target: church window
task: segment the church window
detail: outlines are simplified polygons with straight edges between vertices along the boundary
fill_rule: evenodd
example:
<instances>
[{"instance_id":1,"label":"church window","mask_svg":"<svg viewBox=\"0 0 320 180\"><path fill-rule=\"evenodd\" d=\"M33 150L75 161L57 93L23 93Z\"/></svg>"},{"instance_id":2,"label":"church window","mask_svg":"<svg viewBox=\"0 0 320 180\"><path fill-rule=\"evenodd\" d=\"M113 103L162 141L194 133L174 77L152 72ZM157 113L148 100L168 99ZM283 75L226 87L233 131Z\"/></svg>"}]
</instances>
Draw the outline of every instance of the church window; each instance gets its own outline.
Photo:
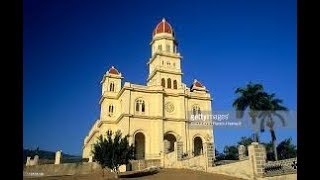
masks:
<instances>
[{"instance_id":1,"label":"church window","mask_svg":"<svg viewBox=\"0 0 320 180\"><path fill-rule=\"evenodd\" d=\"M193 106L193 110L192 108L193 115L200 115L201 114L201 110L199 106L197 105Z\"/></svg>"},{"instance_id":2,"label":"church window","mask_svg":"<svg viewBox=\"0 0 320 180\"><path fill-rule=\"evenodd\" d=\"M114 110L114 106L113 105L109 105L109 116L111 116L113 114Z\"/></svg>"},{"instance_id":3,"label":"church window","mask_svg":"<svg viewBox=\"0 0 320 180\"><path fill-rule=\"evenodd\" d=\"M162 51L162 45L158 45L158 50L161 51Z\"/></svg>"},{"instance_id":4,"label":"church window","mask_svg":"<svg viewBox=\"0 0 320 180\"><path fill-rule=\"evenodd\" d=\"M166 45L166 52L170 52L170 45Z\"/></svg>"},{"instance_id":5,"label":"church window","mask_svg":"<svg viewBox=\"0 0 320 180\"><path fill-rule=\"evenodd\" d=\"M144 113L145 111L145 104L144 100L140 99L139 98L136 102L136 112L140 112Z\"/></svg>"},{"instance_id":6,"label":"church window","mask_svg":"<svg viewBox=\"0 0 320 180\"><path fill-rule=\"evenodd\" d=\"M169 61L168 60L167 64L169 67L171 65Z\"/></svg>"},{"instance_id":7,"label":"church window","mask_svg":"<svg viewBox=\"0 0 320 180\"><path fill-rule=\"evenodd\" d=\"M139 104L137 100L136 105L136 110L138 113L139 109Z\"/></svg>"},{"instance_id":8,"label":"church window","mask_svg":"<svg viewBox=\"0 0 320 180\"><path fill-rule=\"evenodd\" d=\"M165 88L165 79L163 77L161 80L161 86Z\"/></svg>"},{"instance_id":9,"label":"church window","mask_svg":"<svg viewBox=\"0 0 320 180\"><path fill-rule=\"evenodd\" d=\"M196 110L197 109L193 108L193 115L196 115Z\"/></svg>"},{"instance_id":10,"label":"church window","mask_svg":"<svg viewBox=\"0 0 320 180\"><path fill-rule=\"evenodd\" d=\"M167 83L167 88L171 88L171 80L172 79L168 78Z\"/></svg>"},{"instance_id":11,"label":"church window","mask_svg":"<svg viewBox=\"0 0 320 180\"><path fill-rule=\"evenodd\" d=\"M144 112L145 112L145 105L144 100L141 105L142 106L141 111Z\"/></svg>"},{"instance_id":12,"label":"church window","mask_svg":"<svg viewBox=\"0 0 320 180\"><path fill-rule=\"evenodd\" d=\"M162 65L164 65L164 61L162 61Z\"/></svg>"},{"instance_id":13,"label":"church window","mask_svg":"<svg viewBox=\"0 0 320 180\"><path fill-rule=\"evenodd\" d=\"M114 92L114 83L112 83L114 82L110 83L110 89L109 90L113 92Z\"/></svg>"},{"instance_id":14,"label":"church window","mask_svg":"<svg viewBox=\"0 0 320 180\"><path fill-rule=\"evenodd\" d=\"M174 80L173 83L173 88L176 89L177 89L177 80Z\"/></svg>"},{"instance_id":15,"label":"church window","mask_svg":"<svg viewBox=\"0 0 320 180\"><path fill-rule=\"evenodd\" d=\"M173 67L177 66L175 65L177 64L173 63Z\"/></svg>"}]
</instances>

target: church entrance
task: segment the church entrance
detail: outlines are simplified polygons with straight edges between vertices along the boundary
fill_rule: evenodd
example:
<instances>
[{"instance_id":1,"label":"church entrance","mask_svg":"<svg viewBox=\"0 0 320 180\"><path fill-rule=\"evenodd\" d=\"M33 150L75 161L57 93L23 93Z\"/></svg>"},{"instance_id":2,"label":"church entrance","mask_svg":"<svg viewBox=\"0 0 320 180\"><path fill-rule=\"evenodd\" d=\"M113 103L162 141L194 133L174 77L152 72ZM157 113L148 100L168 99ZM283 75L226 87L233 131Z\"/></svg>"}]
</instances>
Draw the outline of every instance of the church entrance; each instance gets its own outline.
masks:
<instances>
[{"instance_id":1,"label":"church entrance","mask_svg":"<svg viewBox=\"0 0 320 180\"><path fill-rule=\"evenodd\" d=\"M139 160L140 159L145 159L145 137L143 133L140 132L135 135L135 159Z\"/></svg>"},{"instance_id":2,"label":"church entrance","mask_svg":"<svg viewBox=\"0 0 320 180\"><path fill-rule=\"evenodd\" d=\"M176 137L172 134L166 134L164 137L164 144L165 148L163 149L165 149L165 153L169 153L174 151L174 144L176 141Z\"/></svg>"},{"instance_id":3,"label":"church entrance","mask_svg":"<svg viewBox=\"0 0 320 180\"><path fill-rule=\"evenodd\" d=\"M203 148L202 139L199 137L195 137L194 140L194 156L197 156L203 154Z\"/></svg>"}]
</instances>

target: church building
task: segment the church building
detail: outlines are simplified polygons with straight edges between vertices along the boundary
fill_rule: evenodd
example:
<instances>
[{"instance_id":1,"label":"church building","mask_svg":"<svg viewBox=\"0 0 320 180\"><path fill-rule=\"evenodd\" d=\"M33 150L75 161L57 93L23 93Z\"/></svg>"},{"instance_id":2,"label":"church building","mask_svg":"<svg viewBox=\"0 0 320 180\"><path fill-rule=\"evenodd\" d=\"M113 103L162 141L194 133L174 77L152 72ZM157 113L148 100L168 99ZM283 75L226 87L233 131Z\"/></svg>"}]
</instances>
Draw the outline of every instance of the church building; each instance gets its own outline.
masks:
<instances>
[{"instance_id":1,"label":"church building","mask_svg":"<svg viewBox=\"0 0 320 180\"><path fill-rule=\"evenodd\" d=\"M99 103L101 107L99 119L94 123L84 140L83 151L83 158L88 158L92 156L91 151L98 136L105 135L107 130L116 131L120 129L123 135L129 134L129 142L134 144L135 150L135 157L137 160L164 159L166 155L178 150L181 156L184 155L195 157L204 153L206 144L214 145L213 130L212 126L209 128L197 127L191 124L190 119L190 115L194 115L212 112L210 93L202 83L196 80L189 86L182 82L182 77L183 73L181 67L182 57L178 50L178 44L172 26L164 19L156 25L152 34L151 45L151 56L148 61L149 73L145 85L123 82L124 77L118 68L113 66L105 73L101 81L101 97Z\"/></svg>"}]
</instances>

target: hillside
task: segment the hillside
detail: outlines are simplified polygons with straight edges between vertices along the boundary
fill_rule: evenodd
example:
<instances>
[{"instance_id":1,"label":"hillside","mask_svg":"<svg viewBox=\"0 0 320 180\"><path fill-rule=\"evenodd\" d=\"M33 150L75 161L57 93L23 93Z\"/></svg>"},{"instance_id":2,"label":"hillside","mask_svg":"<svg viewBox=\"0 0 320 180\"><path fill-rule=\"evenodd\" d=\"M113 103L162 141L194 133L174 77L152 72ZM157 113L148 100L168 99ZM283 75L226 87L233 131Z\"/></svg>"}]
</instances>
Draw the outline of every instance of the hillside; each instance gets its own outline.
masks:
<instances>
[{"instance_id":1,"label":"hillside","mask_svg":"<svg viewBox=\"0 0 320 180\"><path fill-rule=\"evenodd\" d=\"M37 150L23 149L23 158L24 162L26 161L27 157L27 156L31 156L31 158L35 158L33 157L37 154L38 155L40 159L54 160L55 158L55 152L43 150ZM64 160L70 160L77 161L77 160L81 161L82 157L80 156L73 155L67 154L62 152L62 156Z\"/></svg>"}]
</instances>

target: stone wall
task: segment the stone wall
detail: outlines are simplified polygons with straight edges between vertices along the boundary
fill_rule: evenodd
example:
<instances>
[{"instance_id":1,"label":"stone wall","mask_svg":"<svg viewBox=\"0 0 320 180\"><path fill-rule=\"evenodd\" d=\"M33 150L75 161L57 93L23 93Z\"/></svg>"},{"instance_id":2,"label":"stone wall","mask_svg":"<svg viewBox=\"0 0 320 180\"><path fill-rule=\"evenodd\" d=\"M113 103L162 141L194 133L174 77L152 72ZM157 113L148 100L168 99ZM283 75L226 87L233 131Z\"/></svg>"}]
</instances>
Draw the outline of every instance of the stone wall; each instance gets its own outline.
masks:
<instances>
[{"instance_id":1,"label":"stone wall","mask_svg":"<svg viewBox=\"0 0 320 180\"><path fill-rule=\"evenodd\" d=\"M265 165L264 177L265 176L274 176L288 174L293 173L297 173L297 158L292 158L283 160L275 161L268 161Z\"/></svg>"},{"instance_id":2,"label":"stone wall","mask_svg":"<svg viewBox=\"0 0 320 180\"><path fill-rule=\"evenodd\" d=\"M207 167L207 157L204 156L204 155L201 155L187 159L179 161L176 163L176 167L175 168L191 169L194 170L206 171Z\"/></svg>"},{"instance_id":3,"label":"stone wall","mask_svg":"<svg viewBox=\"0 0 320 180\"><path fill-rule=\"evenodd\" d=\"M239 151L241 151L239 159L244 159L240 161L218 166L213 167L209 167L207 172L209 172L228 175L245 179L286 179L296 179L297 158L295 158L277 161L267 162L266 155L266 150L264 145L254 142L248 146L249 159L244 155L245 151L244 147L239 147ZM287 173L296 173L290 175Z\"/></svg>"},{"instance_id":4,"label":"stone wall","mask_svg":"<svg viewBox=\"0 0 320 180\"><path fill-rule=\"evenodd\" d=\"M249 158L250 163L251 161L251 168L253 172L253 176L256 177L262 177L264 173L264 167L267 160L266 154L266 150L264 146L265 145L260 144L256 142L253 142L252 144L248 146Z\"/></svg>"},{"instance_id":5,"label":"stone wall","mask_svg":"<svg viewBox=\"0 0 320 180\"><path fill-rule=\"evenodd\" d=\"M213 143L207 143L206 146L206 155L208 159L207 158L208 164L207 162L208 167L212 167L214 164L214 160L215 156L214 151L214 147Z\"/></svg>"},{"instance_id":6,"label":"stone wall","mask_svg":"<svg viewBox=\"0 0 320 180\"><path fill-rule=\"evenodd\" d=\"M174 168L176 166L177 160L177 155L176 151L175 151L168 153L164 155L164 167L167 168Z\"/></svg>"},{"instance_id":7,"label":"stone wall","mask_svg":"<svg viewBox=\"0 0 320 180\"><path fill-rule=\"evenodd\" d=\"M239 160L242 160L249 159L247 155L246 154L247 151L245 146L243 145L239 145L238 148L238 156Z\"/></svg>"},{"instance_id":8,"label":"stone wall","mask_svg":"<svg viewBox=\"0 0 320 180\"><path fill-rule=\"evenodd\" d=\"M252 179L253 175L253 174L251 166L251 162L248 160L244 160L236 162L235 162L228 164L212 167L208 167L207 173L208 172L227 175L231 176L246 179Z\"/></svg>"},{"instance_id":9,"label":"stone wall","mask_svg":"<svg viewBox=\"0 0 320 180\"><path fill-rule=\"evenodd\" d=\"M39 157L40 156L36 155L35 154L34 159L30 159L32 158L28 156L27 158L26 165L27 166L32 166L40 164L39 163Z\"/></svg>"},{"instance_id":10,"label":"stone wall","mask_svg":"<svg viewBox=\"0 0 320 180\"><path fill-rule=\"evenodd\" d=\"M87 174L91 173L95 170L101 170L101 168L98 163L74 163L54 164L47 164L31 166L27 166L24 168L23 175L25 176L29 176L33 174L34 173L40 174L43 176L59 176L64 175L83 174Z\"/></svg>"},{"instance_id":11,"label":"stone wall","mask_svg":"<svg viewBox=\"0 0 320 180\"><path fill-rule=\"evenodd\" d=\"M131 167L131 169L132 171L146 169L144 168L155 166L160 167L161 163L160 159L153 159L149 160L132 160L130 161ZM129 168L128 169L129 171Z\"/></svg>"}]
</instances>

